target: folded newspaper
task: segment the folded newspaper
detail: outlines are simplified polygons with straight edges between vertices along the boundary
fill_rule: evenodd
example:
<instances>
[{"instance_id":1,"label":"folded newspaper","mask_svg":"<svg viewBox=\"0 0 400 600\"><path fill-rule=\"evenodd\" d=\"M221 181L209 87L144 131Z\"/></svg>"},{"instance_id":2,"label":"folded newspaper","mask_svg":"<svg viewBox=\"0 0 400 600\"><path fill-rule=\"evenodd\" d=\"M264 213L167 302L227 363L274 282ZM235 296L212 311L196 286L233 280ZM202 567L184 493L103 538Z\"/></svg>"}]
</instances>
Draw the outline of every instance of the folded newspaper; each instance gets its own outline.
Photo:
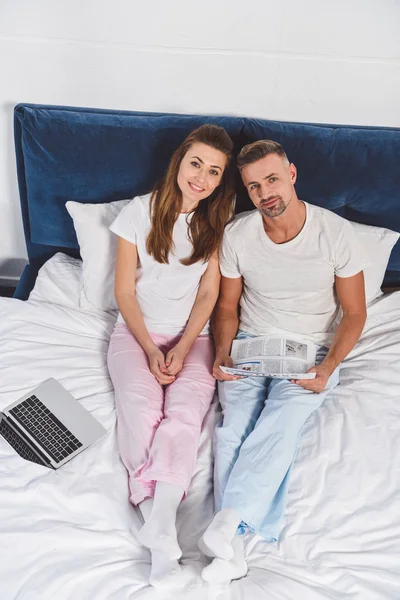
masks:
<instances>
[{"instance_id":1,"label":"folded newspaper","mask_svg":"<svg viewBox=\"0 0 400 600\"><path fill-rule=\"evenodd\" d=\"M265 376L282 379L315 379L316 373L307 373L306 371L315 365L316 355L316 344L292 336L286 338L273 334L263 336L234 340L232 345L231 356L234 363L234 367L219 366L224 373L242 376Z\"/></svg>"}]
</instances>

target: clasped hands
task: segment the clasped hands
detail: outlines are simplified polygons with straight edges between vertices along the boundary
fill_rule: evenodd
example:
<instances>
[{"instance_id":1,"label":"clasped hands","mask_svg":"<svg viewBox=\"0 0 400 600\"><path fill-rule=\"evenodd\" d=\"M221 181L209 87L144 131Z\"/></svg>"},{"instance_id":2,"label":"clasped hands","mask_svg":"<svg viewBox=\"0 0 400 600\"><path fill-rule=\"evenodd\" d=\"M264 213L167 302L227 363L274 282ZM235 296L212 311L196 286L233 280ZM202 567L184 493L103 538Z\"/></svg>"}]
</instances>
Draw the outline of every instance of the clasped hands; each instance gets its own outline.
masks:
<instances>
[{"instance_id":1,"label":"clasped hands","mask_svg":"<svg viewBox=\"0 0 400 600\"><path fill-rule=\"evenodd\" d=\"M176 378L176 376L182 368L185 357L188 351L178 342L174 347L170 349L166 355L156 346L147 352L146 353L148 358L150 371L156 379L160 385L167 385L172 383Z\"/></svg>"}]
</instances>

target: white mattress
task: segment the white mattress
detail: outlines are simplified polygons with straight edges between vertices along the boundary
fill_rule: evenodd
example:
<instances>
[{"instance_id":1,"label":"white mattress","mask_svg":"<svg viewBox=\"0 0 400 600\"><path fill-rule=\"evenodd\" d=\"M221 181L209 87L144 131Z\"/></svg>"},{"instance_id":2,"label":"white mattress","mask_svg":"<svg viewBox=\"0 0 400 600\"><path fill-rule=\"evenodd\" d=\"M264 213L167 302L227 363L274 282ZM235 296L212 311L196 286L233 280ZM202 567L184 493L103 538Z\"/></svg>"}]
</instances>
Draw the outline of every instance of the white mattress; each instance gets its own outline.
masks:
<instances>
[{"instance_id":1,"label":"white mattress","mask_svg":"<svg viewBox=\"0 0 400 600\"><path fill-rule=\"evenodd\" d=\"M215 401L204 424L196 472L188 496L179 509L178 525L184 568L193 572L194 584L179 593L158 591L148 586L149 553L136 542L135 534L142 522L127 500L127 479L116 445L114 399L106 364L107 345L116 315L79 308L80 263L58 255L42 272L29 302L0 298L0 409L50 376L57 378L108 430L107 436L56 472L22 460L0 437L0 597L5 600L122 600L148 598L247 600L399 600L400 592L400 292L381 298L370 308L364 335L342 367L341 384L306 424L290 487L283 534L277 545L246 535L246 550L249 567L248 576L224 589L203 585L199 575L207 560L197 549L196 541L212 518L212 467L211 434L220 413Z\"/></svg>"}]
</instances>

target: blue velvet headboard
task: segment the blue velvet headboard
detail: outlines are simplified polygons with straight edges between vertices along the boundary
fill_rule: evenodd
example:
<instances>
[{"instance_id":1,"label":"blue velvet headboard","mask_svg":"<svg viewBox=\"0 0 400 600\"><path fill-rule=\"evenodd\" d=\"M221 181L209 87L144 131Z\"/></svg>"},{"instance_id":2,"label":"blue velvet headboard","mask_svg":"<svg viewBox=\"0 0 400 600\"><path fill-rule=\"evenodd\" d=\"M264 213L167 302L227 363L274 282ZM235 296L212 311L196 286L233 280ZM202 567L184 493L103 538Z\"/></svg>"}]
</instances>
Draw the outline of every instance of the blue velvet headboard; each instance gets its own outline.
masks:
<instances>
[{"instance_id":1,"label":"blue velvet headboard","mask_svg":"<svg viewBox=\"0 0 400 600\"><path fill-rule=\"evenodd\" d=\"M400 189L398 183L400 151L400 129L290 123L242 118L131 112L55 106L20 104L14 110L14 124L17 167L22 213L29 263L16 290L16 297L26 299L34 284L38 268L58 250L79 257L79 249L71 219L64 206L68 200L94 203L109 202L147 192L166 168L170 155L192 129L207 121L222 125L232 137L238 151L243 144L259 139L272 139L280 142L298 169L297 191L300 198L325 207L353 221L386 227L400 231ZM400 242L392 253L384 284L388 286L400 286ZM239 180L237 212L253 208Z\"/></svg>"}]
</instances>

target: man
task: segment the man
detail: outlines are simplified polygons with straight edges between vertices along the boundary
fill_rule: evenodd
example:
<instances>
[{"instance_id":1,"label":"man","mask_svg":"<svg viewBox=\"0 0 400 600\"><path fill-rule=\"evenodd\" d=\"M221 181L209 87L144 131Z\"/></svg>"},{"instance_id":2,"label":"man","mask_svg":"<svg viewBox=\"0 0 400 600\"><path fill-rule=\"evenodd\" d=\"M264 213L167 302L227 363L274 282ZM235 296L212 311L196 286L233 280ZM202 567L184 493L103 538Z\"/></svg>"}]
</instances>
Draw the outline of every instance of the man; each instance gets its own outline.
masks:
<instances>
[{"instance_id":1,"label":"man","mask_svg":"<svg viewBox=\"0 0 400 600\"><path fill-rule=\"evenodd\" d=\"M220 582L244 576L247 570L239 533L247 529L271 541L278 539L289 477L303 426L311 413L319 407L327 395L339 382L339 365L352 349L361 335L366 317L363 269L367 261L356 234L349 222L329 211L299 200L295 191L296 167L289 162L283 148L275 142L263 140L244 147L237 158L244 185L257 210L239 215L226 229L220 254L221 286L213 327L216 356L213 372L219 382L219 396L223 411L223 421L215 434L215 496L217 513L199 544L204 552L215 559L202 573L208 582ZM317 344L317 364L309 370L316 373L315 379L293 381L266 378L240 378L224 374L219 366L232 366L230 350L233 339L263 335L271 333L299 335ZM343 315L338 326L340 307Z\"/></svg>"}]
</instances>

